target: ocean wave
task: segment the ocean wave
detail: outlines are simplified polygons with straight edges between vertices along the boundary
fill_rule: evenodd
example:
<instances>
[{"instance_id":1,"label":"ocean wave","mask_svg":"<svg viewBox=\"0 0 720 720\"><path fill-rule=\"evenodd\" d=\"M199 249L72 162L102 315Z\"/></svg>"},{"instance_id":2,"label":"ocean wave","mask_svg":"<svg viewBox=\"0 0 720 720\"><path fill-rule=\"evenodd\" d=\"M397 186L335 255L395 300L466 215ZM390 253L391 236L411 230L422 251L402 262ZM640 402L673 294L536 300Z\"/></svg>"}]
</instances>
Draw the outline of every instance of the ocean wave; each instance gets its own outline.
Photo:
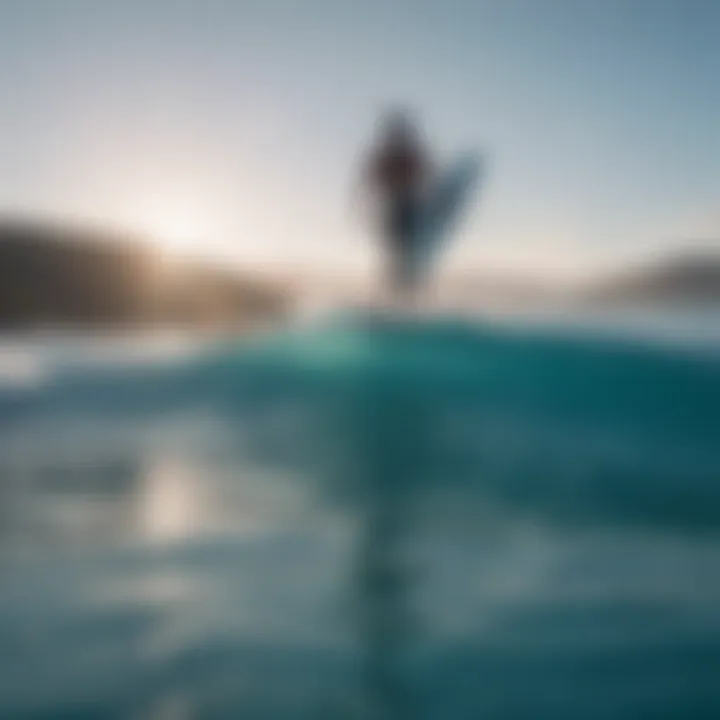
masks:
<instances>
[{"instance_id":1,"label":"ocean wave","mask_svg":"<svg viewBox=\"0 0 720 720\"><path fill-rule=\"evenodd\" d=\"M720 366L712 355L616 338L553 333L440 320L420 322L337 323L280 334L259 342L245 341L200 350L191 344L153 357L154 363L132 349L133 361L93 362L67 368L61 380L31 394L0 392L0 415L9 431L18 420L51 422L126 422L140 429L162 425L173 418L198 412L214 417L245 453L236 461L268 464L323 484L330 495L352 496L375 478L417 496L456 492L476 494L477 499L543 514L557 522L666 523L709 530L720 525Z\"/></svg>"}]
</instances>

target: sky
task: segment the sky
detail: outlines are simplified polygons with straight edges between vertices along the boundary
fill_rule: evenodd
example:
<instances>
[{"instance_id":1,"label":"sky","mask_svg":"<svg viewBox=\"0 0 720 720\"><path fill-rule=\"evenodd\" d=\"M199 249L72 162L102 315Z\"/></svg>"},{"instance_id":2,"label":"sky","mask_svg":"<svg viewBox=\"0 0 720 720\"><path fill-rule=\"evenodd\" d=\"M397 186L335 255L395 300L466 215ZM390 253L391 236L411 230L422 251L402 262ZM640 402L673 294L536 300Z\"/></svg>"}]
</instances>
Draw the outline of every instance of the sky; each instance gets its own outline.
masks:
<instances>
[{"instance_id":1,"label":"sky","mask_svg":"<svg viewBox=\"0 0 720 720\"><path fill-rule=\"evenodd\" d=\"M413 107L439 160L465 152L482 150L487 156L487 179L449 253L448 267L573 275L618 262L631 262L681 246L718 246L720 223L720 3L705 0L212 0L0 0L0 212L91 220L150 234L171 251L203 254L238 264L355 271L368 266L376 243L349 208L359 155L370 140L378 114L390 104Z\"/></svg>"}]
</instances>

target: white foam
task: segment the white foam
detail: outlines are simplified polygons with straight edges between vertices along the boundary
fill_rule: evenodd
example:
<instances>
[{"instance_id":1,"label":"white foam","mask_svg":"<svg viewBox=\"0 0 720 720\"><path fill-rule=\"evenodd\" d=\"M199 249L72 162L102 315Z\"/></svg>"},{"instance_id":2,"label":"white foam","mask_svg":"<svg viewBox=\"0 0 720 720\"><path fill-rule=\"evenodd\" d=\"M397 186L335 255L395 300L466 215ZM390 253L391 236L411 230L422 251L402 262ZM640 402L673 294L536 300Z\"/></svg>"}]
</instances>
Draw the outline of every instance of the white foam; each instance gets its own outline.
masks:
<instances>
[{"instance_id":1,"label":"white foam","mask_svg":"<svg viewBox=\"0 0 720 720\"><path fill-rule=\"evenodd\" d=\"M39 386L47 377L47 369L40 356L29 349L16 346L0 346L0 388L15 387L26 388Z\"/></svg>"},{"instance_id":2,"label":"white foam","mask_svg":"<svg viewBox=\"0 0 720 720\"><path fill-rule=\"evenodd\" d=\"M68 369L72 370L133 367L138 365L159 366L188 361L207 351L208 339L194 335L177 333L151 334L136 333L123 335L96 335L38 333L29 335L11 337L0 340L0 388L35 388L52 380L58 373Z\"/></svg>"}]
</instances>

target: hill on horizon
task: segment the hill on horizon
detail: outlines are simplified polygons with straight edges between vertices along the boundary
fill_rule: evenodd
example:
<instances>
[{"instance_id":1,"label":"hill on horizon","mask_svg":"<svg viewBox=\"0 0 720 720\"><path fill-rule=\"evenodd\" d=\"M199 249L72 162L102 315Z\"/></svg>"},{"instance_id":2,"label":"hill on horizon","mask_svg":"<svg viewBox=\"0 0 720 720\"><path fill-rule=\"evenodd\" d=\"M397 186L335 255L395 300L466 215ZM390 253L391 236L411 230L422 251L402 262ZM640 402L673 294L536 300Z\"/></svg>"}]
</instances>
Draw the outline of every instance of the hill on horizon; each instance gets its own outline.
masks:
<instances>
[{"instance_id":1,"label":"hill on horizon","mask_svg":"<svg viewBox=\"0 0 720 720\"><path fill-rule=\"evenodd\" d=\"M136 325L162 323L185 324L249 324L283 316L289 310L290 296L285 288L257 274L236 272L188 261L175 261L165 258L141 237L119 231L56 223L13 219L0 222L0 327L15 328L55 325Z\"/></svg>"},{"instance_id":2,"label":"hill on horizon","mask_svg":"<svg viewBox=\"0 0 720 720\"><path fill-rule=\"evenodd\" d=\"M609 302L696 303L720 303L720 250L716 252L710 251L679 252L643 266L616 273L613 277L596 283L581 295L590 301Z\"/></svg>"}]
</instances>

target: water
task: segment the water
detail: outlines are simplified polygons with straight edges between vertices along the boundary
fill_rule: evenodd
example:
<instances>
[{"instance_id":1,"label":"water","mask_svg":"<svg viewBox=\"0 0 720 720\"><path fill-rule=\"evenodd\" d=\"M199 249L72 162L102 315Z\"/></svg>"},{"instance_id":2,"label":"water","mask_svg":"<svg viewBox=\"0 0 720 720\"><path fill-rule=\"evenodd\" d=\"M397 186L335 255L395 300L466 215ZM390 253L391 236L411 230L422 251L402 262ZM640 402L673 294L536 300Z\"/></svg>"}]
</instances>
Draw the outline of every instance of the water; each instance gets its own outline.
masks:
<instances>
[{"instance_id":1,"label":"water","mask_svg":"<svg viewBox=\"0 0 720 720\"><path fill-rule=\"evenodd\" d=\"M720 365L714 341L619 331L441 320L407 323L369 323L344 320L256 341L195 344L170 338L115 341L15 338L0 346L0 718L720 718Z\"/></svg>"}]
</instances>

